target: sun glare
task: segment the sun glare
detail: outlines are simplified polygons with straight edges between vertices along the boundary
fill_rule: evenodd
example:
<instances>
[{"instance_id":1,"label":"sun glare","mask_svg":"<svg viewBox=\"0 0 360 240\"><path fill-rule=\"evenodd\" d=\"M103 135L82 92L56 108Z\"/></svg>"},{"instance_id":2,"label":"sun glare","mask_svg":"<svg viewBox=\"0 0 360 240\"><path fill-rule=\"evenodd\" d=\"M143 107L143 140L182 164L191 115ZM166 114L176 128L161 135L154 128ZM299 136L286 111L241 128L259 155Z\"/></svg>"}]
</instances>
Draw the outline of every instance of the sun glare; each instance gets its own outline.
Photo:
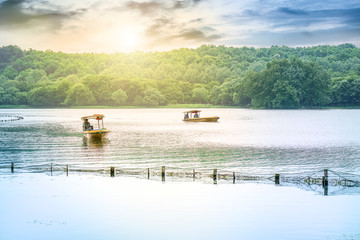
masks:
<instances>
[{"instance_id":1,"label":"sun glare","mask_svg":"<svg viewBox=\"0 0 360 240\"><path fill-rule=\"evenodd\" d=\"M118 47L126 51L132 51L137 50L138 46L139 48L140 40L139 34L137 31L130 29L121 29L117 31L116 36L116 43L114 44L118 45Z\"/></svg>"},{"instance_id":2,"label":"sun glare","mask_svg":"<svg viewBox=\"0 0 360 240\"><path fill-rule=\"evenodd\" d=\"M129 46L133 46L137 44L137 36L133 33L125 33L123 36L123 41L125 45Z\"/></svg>"}]
</instances>

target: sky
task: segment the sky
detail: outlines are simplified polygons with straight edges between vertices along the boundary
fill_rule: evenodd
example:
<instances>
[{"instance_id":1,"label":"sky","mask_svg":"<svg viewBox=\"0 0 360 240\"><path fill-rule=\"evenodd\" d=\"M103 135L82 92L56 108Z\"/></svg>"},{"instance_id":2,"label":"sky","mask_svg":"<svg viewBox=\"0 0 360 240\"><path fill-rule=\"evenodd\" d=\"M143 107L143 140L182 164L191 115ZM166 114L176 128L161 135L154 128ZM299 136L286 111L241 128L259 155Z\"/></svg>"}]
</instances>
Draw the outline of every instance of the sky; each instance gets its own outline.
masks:
<instances>
[{"instance_id":1,"label":"sky","mask_svg":"<svg viewBox=\"0 0 360 240\"><path fill-rule=\"evenodd\" d=\"M300 0L296 1L284 0L130 0L28 0L0 0L0 46L16 45L24 49L51 50L71 53L78 52L94 52L103 53L142 51L164 51L181 48L195 48L205 44L221 45L238 47L247 46L251 47L290 46L336 45L344 43L352 43L360 48L360 0Z\"/></svg>"}]
</instances>

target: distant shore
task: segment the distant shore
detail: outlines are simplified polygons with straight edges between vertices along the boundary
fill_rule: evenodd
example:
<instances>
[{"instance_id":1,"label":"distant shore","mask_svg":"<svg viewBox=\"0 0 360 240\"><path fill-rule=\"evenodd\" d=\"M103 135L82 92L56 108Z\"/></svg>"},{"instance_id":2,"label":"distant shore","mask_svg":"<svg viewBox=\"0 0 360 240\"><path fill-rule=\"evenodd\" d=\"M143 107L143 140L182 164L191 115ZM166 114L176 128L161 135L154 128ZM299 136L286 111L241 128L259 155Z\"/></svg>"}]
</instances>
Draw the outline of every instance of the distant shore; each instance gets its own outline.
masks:
<instances>
[{"instance_id":1,"label":"distant shore","mask_svg":"<svg viewBox=\"0 0 360 240\"><path fill-rule=\"evenodd\" d=\"M277 109L255 108L251 108L247 106L227 106L207 104L170 104L165 106L150 107L140 106L96 106L98 105L90 106L84 106L56 107L52 107L48 106L38 107L26 105L0 105L0 109L140 109L163 108L190 108L194 109L201 108L238 108L253 109L257 110L261 109L266 110L303 110L310 109L308 110L317 109L360 109L360 106L331 106L308 108L286 109Z\"/></svg>"},{"instance_id":2,"label":"distant shore","mask_svg":"<svg viewBox=\"0 0 360 240\"><path fill-rule=\"evenodd\" d=\"M59 107L51 107L45 106L41 107L37 107L25 105L0 105L0 109L22 109L26 108L31 109L49 109L47 108L54 109L141 109L162 108L213 108L245 108L247 107L235 106L226 106L207 104L168 104L170 105L153 107L137 106L99 106L95 105L91 106L81 106Z\"/></svg>"}]
</instances>

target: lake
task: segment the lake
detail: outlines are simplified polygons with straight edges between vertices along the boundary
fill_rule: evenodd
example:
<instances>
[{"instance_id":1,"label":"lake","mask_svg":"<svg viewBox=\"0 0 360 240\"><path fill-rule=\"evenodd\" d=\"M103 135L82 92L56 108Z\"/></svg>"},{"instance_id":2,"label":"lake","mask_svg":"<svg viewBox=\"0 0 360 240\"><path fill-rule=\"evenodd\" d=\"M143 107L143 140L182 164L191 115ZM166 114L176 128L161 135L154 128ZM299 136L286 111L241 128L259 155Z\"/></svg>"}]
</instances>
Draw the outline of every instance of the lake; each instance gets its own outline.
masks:
<instances>
[{"instance_id":1,"label":"lake","mask_svg":"<svg viewBox=\"0 0 360 240\"><path fill-rule=\"evenodd\" d=\"M331 177L350 177L360 180L360 110L261 110L239 109L202 109L201 116L220 116L219 123L194 123L182 121L184 109L1 109L0 114L0 181L0 239L68 239L153 239L215 239L227 237L249 239L360 239L360 192L359 187L330 184L325 196L321 185L282 181L278 186L271 181L236 181L219 180L216 185L205 179L181 179L166 177L166 183L156 176L149 181L142 175L135 178L121 175L111 178L106 174L93 173L92 170L109 169L112 165L117 169L160 170L161 166L166 166L167 171L209 171L216 169L221 173L235 173L240 176L274 176L275 172L282 176L299 177L322 176L324 169L329 169ZM85 141L82 136L81 117L99 112L105 115L104 123L111 131L108 140L100 143ZM52 177L49 171L50 163L55 170L68 165L70 170L69 178L63 171L54 171ZM12 161L15 166L15 173L9 172ZM19 115L25 119L7 121ZM71 172L71 169L81 169L88 172Z\"/></svg>"},{"instance_id":2,"label":"lake","mask_svg":"<svg viewBox=\"0 0 360 240\"><path fill-rule=\"evenodd\" d=\"M121 168L131 167L142 168L162 166L190 168L214 168L245 173L291 173L317 171L326 168L336 171L349 171L360 175L360 110L255 110L233 109L204 109L202 116L220 115L219 123L191 123L182 121L182 109L65 109L50 109L22 110L0 110L4 114L23 116L23 120L0 123L1 140L0 145L0 167L8 166L11 161L21 167L55 164L66 164L81 168L99 168L114 165ZM112 131L106 143L93 145L83 142L80 116L104 113L105 126Z\"/></svg>"}]
</instances>

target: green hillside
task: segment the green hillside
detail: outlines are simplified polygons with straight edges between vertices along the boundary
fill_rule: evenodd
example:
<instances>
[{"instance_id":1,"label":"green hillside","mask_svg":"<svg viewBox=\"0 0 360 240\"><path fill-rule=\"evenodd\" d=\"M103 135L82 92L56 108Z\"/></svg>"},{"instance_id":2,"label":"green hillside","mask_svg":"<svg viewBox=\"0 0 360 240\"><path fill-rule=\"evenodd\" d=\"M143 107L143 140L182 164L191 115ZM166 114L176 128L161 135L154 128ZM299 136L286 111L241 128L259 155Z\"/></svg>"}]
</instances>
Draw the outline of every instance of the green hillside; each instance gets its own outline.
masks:
<instances>
[{"instance_id":1,"label":"green hillside","mask_svg":"<svg viewBox=\"0 0 360 240\"><path fill-rule=\"evenodd\" d=\"M330 106L360 106L360 49L349 43L337 46L322 46L294 48L274 46L270 48L240 48L220 46L204 45L196 49L179 49L166 52L142 52L105 54L91 53L71 54L49 51L23 50L16 46L5 46L0 49L0 105L26 105L34 107L58 107L106 105L111 106L146 106L153 107L171 104L210 104L228 106L237 106L261 108L308 108Z\"/></svg>"}]
</instances>

